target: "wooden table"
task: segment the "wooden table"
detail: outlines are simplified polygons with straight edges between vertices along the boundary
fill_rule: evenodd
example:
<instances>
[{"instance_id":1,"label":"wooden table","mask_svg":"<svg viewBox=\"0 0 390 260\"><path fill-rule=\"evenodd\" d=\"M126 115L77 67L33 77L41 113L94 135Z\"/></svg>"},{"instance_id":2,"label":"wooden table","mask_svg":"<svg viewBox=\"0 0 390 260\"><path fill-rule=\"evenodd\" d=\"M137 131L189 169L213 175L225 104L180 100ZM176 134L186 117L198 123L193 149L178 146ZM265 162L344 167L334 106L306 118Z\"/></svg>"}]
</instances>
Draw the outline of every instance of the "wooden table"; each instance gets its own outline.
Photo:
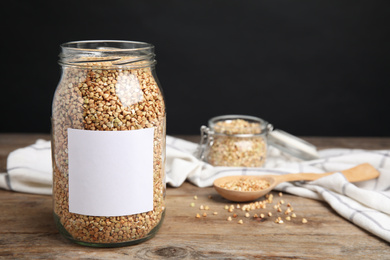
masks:
<instances>
[{"instance_id":1,"label":"wooden table","mask_svg":"<svg viewBox=\"0 0 390 260\"><path fill-rule=\"evenodd\" d=\"M292 205L297 216L290 221L285 220L283 224L273 222L277 215L283 216L270 206L265 210L250 211L251 214L273 212L273 217L266 217L264 221L252 218L246 218L243 211L236 209L231 214L223 207L232 204L222 198L211 188L199 188L185 182L180 188L167 188L167 208L166 217L161 229L154 238L138 245L119 248L92 248L76 245L63 238L55 228L52 213L52 200L50 196L26 194L0 190L0 258L57 259L76 259L80 258L97 259L159 259L163 258L198 259L208 258L213 259L371 259L390 259L390 248L388 243L372 235L339 216L326 203L286 194L279 198L278 192L274 192L274 202L282 200ZM390 149L390 138L324 138L310 137L305 139L321 148L338 147L372 149ZM0 172L4 172L6 167L6 157L11 150L31 144L38 138L50 139L48 135L28 134L0 134ZM199 141L197 136L182 136L188 140ZM230 221L226 219L235 212L239 216ZM202 214L207 212L207 217L195 218L197 213ZM200 205L209 206L210 210L199 210ZM301 222L303 217L309 221L305 225ZM238 224L239 219L243 219L243 224ZM193 201L196 207L189 207ZM196 194L198 199L194 200Z\"/></svg>"}]
</instances>

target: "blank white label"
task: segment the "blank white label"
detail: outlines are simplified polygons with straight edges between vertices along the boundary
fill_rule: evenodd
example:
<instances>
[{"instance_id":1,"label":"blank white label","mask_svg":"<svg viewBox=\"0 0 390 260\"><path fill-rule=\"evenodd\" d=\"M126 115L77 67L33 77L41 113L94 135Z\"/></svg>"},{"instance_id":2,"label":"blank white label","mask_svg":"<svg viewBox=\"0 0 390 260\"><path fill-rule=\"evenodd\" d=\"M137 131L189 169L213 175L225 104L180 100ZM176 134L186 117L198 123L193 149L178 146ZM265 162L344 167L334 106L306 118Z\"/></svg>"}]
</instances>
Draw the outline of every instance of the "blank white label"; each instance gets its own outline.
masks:
<instances>
[{"instance_id":1,"label":"blank white label","mask_svg":"<svg viewBox=\"0 0 390 260\"><path fill-rule=\"evenodd\" d=\"M120 216L137 214L153 210L153 142L154 128L126 131L97 131L68 129L69 187L69 212L74 213L95 216Z\"/></svg>"}]
</instances>

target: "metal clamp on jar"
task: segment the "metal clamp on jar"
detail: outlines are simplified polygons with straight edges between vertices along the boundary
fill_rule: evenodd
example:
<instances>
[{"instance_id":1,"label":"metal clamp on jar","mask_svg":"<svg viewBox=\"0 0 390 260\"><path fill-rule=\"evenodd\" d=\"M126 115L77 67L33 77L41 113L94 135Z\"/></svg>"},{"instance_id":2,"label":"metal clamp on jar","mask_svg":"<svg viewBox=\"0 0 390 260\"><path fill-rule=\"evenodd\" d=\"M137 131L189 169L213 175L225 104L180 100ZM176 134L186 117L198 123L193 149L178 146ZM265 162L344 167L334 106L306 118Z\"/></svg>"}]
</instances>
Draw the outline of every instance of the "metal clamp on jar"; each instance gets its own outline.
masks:
<instances>
[{"instance_id":1,"label":"metal clamp on jar","mask_svg":"<svg viewBox=\"0 0 390 260\"><path fill-rule=\"evenodd\" d=\"M246 167L260 167L264 165L267 157L268 145L272 145L278 149L302 160L310 160L318 158L316 147L309 143L301 139L291 135L281 130L274 130L273 125L262 119L257 117L242 115L225 115L212 118L208 121L208 126L201 126L201 137L198 154L198 158L215 166Z\"/></svg>"}]
</instances>

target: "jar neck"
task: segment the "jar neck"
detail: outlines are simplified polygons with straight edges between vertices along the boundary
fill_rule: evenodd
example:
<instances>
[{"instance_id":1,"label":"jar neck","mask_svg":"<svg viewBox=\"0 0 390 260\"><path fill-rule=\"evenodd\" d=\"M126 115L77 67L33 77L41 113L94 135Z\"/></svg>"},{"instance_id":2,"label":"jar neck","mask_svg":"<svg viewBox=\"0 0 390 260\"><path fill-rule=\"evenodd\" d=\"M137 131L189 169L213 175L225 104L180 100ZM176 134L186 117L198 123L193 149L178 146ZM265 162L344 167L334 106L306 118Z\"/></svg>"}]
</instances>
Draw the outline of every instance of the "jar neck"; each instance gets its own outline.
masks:
<instances>
[{"instance_id":1,"label":"jar neck","mask_svg":"<svg viewBox=\"0 0 390 260\"><path fill-rule=\"evenodd\" d=\"M154 47L152 44L142 42L126 41L102 41L99 40L95 41L77 41L65 43L61 45L61 50L59 63L63 66L92 67L116 68L121 67L128 67L137 68L153 66L156 62L155 60Z\"/></svg>"},{"instance_id":2,"label":"jar neck","mask_svg":"<svg viewBox=\"0 0 390 260\"><path fill-rule=\"evenodd\" d=\"M222 115L224 116L219 116L211 118L208 123L209 127L213 134L220 135L245 136L261 135L265 135L272 130L272 125L265 121L257 117L244 115Z\"/></svg>"}]
</instances>

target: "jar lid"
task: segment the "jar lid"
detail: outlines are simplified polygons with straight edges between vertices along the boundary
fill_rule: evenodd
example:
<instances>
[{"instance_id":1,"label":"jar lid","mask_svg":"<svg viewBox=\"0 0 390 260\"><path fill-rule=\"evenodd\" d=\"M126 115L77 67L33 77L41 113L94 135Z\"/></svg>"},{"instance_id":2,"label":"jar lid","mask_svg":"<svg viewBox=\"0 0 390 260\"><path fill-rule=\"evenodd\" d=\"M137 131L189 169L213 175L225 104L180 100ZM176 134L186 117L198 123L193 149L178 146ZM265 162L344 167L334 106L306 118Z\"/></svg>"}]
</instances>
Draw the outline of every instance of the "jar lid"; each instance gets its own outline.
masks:
<instances>
[{"instance_id":1,"label":"jar lid","mask_svg":"<svg viewBox=\"0 0 390 260\"><path fill-rule=\"evenodd\" d=\"M269 144L284 152L285 152L295 157L305 160L309 160L318 159L319 157L317 150L315 146L307 142L302 139L292 135L284 131L278 129L274 129L268 133L268 140Z\"/></svg>"}]
</instances>

